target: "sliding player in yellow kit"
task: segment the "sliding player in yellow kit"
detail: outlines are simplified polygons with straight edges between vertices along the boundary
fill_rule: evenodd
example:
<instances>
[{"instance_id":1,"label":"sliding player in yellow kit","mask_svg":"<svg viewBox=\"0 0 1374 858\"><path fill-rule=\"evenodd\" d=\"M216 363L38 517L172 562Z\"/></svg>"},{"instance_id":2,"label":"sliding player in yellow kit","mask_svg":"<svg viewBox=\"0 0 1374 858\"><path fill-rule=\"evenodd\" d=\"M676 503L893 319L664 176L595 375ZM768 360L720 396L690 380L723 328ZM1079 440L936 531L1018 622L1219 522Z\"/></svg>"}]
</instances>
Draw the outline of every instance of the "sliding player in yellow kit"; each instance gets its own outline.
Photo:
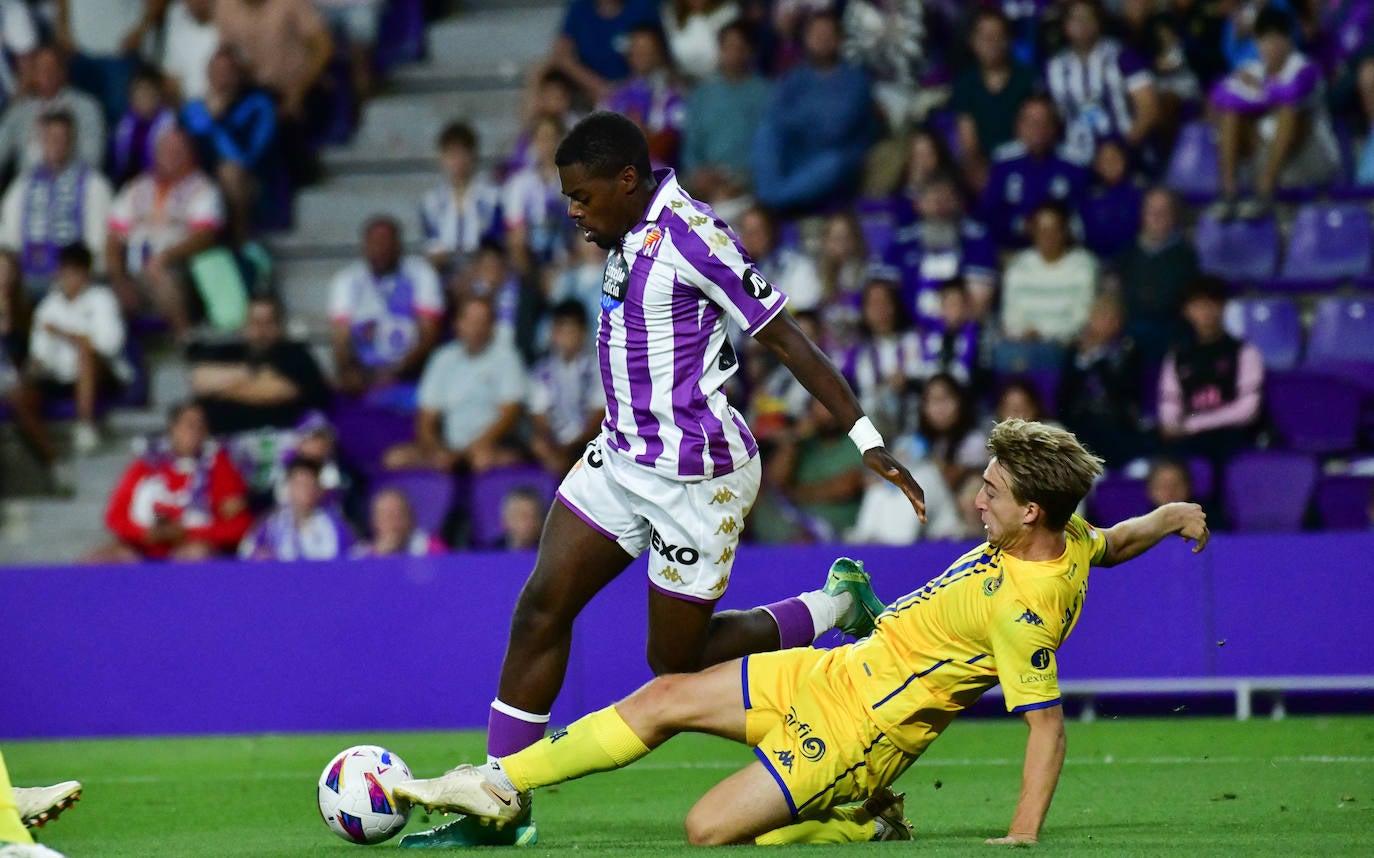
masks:
<instances>
[{"instance_id":1,"label":"sliding player in yellow kit","mask_svg":"<svg viewBox=\"0 0 1374 858\"><path fill-rule=\"evenodd\" d=\"M1173 533L1204 547L1209 536L1200 506L1176 503L1098 531L1074 513L1103 465L1066 430L1014 419L996 425L987 444L992 456L976 501L988 540L880 615L875 633L861 641L829 651L803 648L749 656L696 673L660 676L626 698L517 753L479 767L461 766L438 778L406 782L395 792L414 803L504 821L516 818L530 790L631 763L679 732L705 732L753 745L758 760L713 787L688 813L687 837L694 844L833 842L910 838L900 799L887 789L961 711L1000 682L1009 711L1021 713L1029 727L1021 792L1006 835L989 843L1036 843L1063 766L1065 739L1055 654L1083 610L1090 566L1111 566L1137 556Z\"/></svg>"}]
</instances>

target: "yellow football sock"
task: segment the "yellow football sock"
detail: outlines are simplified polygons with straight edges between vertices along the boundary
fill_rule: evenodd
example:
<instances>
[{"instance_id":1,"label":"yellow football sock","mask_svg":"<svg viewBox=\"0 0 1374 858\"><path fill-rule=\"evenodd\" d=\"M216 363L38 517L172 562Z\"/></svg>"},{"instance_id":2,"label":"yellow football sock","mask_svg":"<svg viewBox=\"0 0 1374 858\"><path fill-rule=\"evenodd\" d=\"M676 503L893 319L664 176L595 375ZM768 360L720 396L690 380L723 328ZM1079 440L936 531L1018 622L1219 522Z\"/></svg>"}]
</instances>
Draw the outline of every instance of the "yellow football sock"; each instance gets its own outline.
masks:
<instances>
[{"instance_id":1,"label":"yellow football sock","mask_svg":"<svg viewBox=\"0 0 1374 858\"><path fill-rule=\"evenodd\" d=\"M820 844L831 844L865 842L873 839L876 830L873 818L860 804L831 810L821 818L804 820L760 835L755 840L756 845L785 845L801 843Z\"/></svg>"},{"instance_id":2,"label":"yellow football sock","mask_svg":"<svg viewBox=\"0 0 1374 858\"><path fill-rule=\"evenodd\" d=\"M592 773L623 767L645 756L650 750L629 726L614 707L610 706L583 717L567 727L514 754L500 759L500 765L516 788L522 791L559 783Z\"/></svg>"},{"instance_id":3,"label":"yellow football sock","mask_svg":"<svg viewBox=\"0 0 1374 858\"><path fill-rule=\"evenodd\" d=\"M29 844L33 842L18 813L12 788L2 753L0 753L0 843L14 843Z\"/></svg>"}]
</instances>

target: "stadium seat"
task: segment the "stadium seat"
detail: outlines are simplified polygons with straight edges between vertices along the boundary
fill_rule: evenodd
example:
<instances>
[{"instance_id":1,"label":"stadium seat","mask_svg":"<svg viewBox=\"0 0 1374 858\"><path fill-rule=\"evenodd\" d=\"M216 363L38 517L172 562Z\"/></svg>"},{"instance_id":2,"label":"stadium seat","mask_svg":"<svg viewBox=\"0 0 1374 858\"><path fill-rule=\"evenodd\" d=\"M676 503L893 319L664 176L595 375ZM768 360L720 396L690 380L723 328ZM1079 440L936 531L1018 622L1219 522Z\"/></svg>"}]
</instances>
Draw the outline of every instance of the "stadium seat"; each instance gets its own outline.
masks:
<instances>
[{"instance_id":1,"label":"stadium seat","mask_svg":"<svg viewBox=\"0 0 1374 858\"><path fill-rule=\"evenodd\" d=\"M1188 460L1188 467L1193 489L1193 497L1200 501L1211 501L1216 487L1215 471L1212 464L1208 459L1201 457L1193 457Z\"/></svg>"},{"instance_id":2,"label":"stadium seat","mask_svg":"<svg viewBox=\"0 0 1374 858\"><path fill-rule=\"evenodd\" d=\"M1294 218L1284 261L1276 284L1285 289L1323 288L1364 275L1370 270L1371 252L1370 244L1374 234L1369 212L1361 207L1349 205L1309 204L1300 208Z\"/></svg>"},{"instance_id":3,"label":"stadium seat","mask_svg":"<svg viewBox=\"0 0 1374 858\"><path fill-rule=\"evenodd\" d=\"M1225 329L1233 336L1253 344L1263 355L1266 369L1272 371L1290 370L1297 366L1300 358L1303 332L1298 305L1287 298L1236 298L1227 303L1224 318Z\"/></svg>"},{"instance_id":4,"label":"stadium seat","mask_svg":"<svg viewBox=\"0 0 1374 858\"><path fill-rule=\"evenodd\" d=\"M1374 298L1346 297L1329 297L1318 301L1309 332L1304 367L1312 370L1343 377L1355 383L1364 391L1374 392Z\"/></svg>"},{"instance_id":5,"label":"stadium seat","mask_svg":"<svg viewBox=\"0 0 1374 858\"><path fill-rule=\"evenodd\" d=\"M454 499L457 479L451 474L428 470L409 470L389 473L379 481L373 495L384 489L399 489L408 499L413 509L417 526L434 535L440 535L446 517Z\"/></svg>"},{"instance_id":6,"label":"stadium seat","mask_svg":"<svg viewBox=\"0 0 1374 858\"><path fill-rule=\"evenodd\" d=\"M855 208L866 246L869 260L882 260L895 239L896 228L896 215L891 204L884 200L864 200L860 199Z\"/></svg>"},{"instance_id":7,"label":"stadium seat","mask_svg":"<svg viewBox=\"0 0 1374 858\"><path fill-rule=\"evenodd\" d=\"M1357 444L1360 416L1360 391L1351 383L1338 377L1303 372L1274 374L1267 377L1265 383L1265 398L1268 414L1285 447L1292 450L1315 453L1337 453L1353 450Z\"/></svg>"},{"instance_id":8,"label":"stadium seat","mask_svg":"<svg viewBox=\"0 0 1374 858\"><path fill-rule=\"evenodd\" d=\"M1165 180L1166 185L1190 202L1199 202L1211 199L1219 193L1219 160L1215 128L1201 120L1187 123L1181 130L1168 165Z\"/></svg>"},{"instance_id":9,"label":"stadium seat","mask_svg":"<svg viewBox=\"0 0 1374 858\"><path fill-rule=\"evenodd\" d=\"M1330 475L1319 478L1316 489L1316 504L1321 523L1324 529L1367 530L1371 528L1369 513L1371 494L1374 489L1374 477L1343 475Z\"/></svg>"},{"instance_id":10,"label":"stadium seat","mask_svg":"<svg viewBox=\"0 0 1374 858\"><path fill-rule=\"evenodd\" d=\"M1300 530L1317 478L1317 462L1312 456L1304 453L1281 451L1247 451L1237 455L1226 468L1223 490L1227 515L1234 529L1241 532L1290 532Z\"/></svg>"},{"instance_id":11,"label":"stadium seat","mask_svg":"<svg viewBox=\"0 0 1374 858\"><path fill-rule=\"evenodd\" d=\"M371 407L345 397L337 397L329 416L336 429L341 454L350 464L370 474L380 473L382 456L390 446L411 439L414 431L414 416L388 409Z\"/></svg>"},{"instance_id":12,"label":"stadium seat","mask_svg":"<svg viewBox=\"0 0 1374 858\"><path fill-rule=\"evenodd\" d=\"M1120 521L1149 512L1152 508L1147 493L1146 480L1107 475L1095 485L1089 499L1089 506L1094 524L1103 527L1109 527Z\"/></svg>"},{"instance_id":13,"label":"stadium seat","mask_svg":"<svg viewBox=\"0 0 1374 858\"><path fill-rule=\"evenodd\" d=\"M518 488L532 488L539 494L546 506L552 501L561 477L538 466L520 465L496 469L471 477L468 505L471 547L479 549L500 547L503 539L501 516L502 503L507 494Z\"/></svg>"},{"instance_id":14,"label":"stadium seat","mask_svg":"<svg viewBox=\"0 0 1374 858\"><path fill-rule=\"evenodd\" d=\"M1205 215L1199 221L1194 235L1202 271L1220 276L1231 281L1266 281L1272 278L1277 264L1280 241L1278 226L1273 217L1255 221L1224 221Z\"/></svg>"}]
</instances>

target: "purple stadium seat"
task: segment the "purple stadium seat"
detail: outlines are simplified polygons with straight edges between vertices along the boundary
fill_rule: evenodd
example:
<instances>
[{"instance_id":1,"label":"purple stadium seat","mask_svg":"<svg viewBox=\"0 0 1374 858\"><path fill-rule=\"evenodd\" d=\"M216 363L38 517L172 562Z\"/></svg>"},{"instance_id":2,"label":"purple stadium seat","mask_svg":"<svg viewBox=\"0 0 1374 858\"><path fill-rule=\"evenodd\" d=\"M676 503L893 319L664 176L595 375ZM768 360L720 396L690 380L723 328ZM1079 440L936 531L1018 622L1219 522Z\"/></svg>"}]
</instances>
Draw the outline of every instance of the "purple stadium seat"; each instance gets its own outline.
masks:
<instances>
[{"instance_id":1,"label":"purple stadium seat","mask_svg":"<svg viewBox=\"0 0 1374 858\"><path fill-rule=\"evenodd\" d=\"M1216 134L1212 126L1202 120L1187 123L1181 130L1168 165L1165 180L1166 185L1191 202L1203 201L1216 196L1219 192L1219 164Z\"/></svg>"},{"instance_id":2,"label":"purple stadium seat","mask_svg":"<svg viewBox=\"0 0 1374 858\"><path fill-rule=\"evenodd\" d=\"M1096 484L1089 497L1089 507L1093 522L1100 527L1109 527L1123 520L1149 512L1153 507L1148 498L1145 480L1118 476L1106 476Z\"/></svg>"},{"instance_id":3,"label":"purple stadium seat","mask_svg":"<svg viewBox=\"0 0 1374 858\"><path fill-rule=\"evenodd\" d=\"M1231 335L1255 345L1263 354L1266 370L1288 370L1297 366L1300 357L1303 333L1299 310L1297 303L1285 298L1237 298L1229 301L1226 307L1224 321L1226 329Z\"/></svg>"},{"instance_id":4,"label":"purple stadium seat","mask_svg":"<svg viewBox=\"0 0 1374 858\"><path fill-rule=\"evenodd\" d=\"M1282 451L1249 451L1238 454L1227 466L1223 489L1227 513L1234 529L1241 532L1289 532L1299 530L1314 489L1318 472L1316 460L1308 454Z\"/></svg>"},{"instance_id":5,"label":"purple stadium seat","mask_svg":"<svg viewBox=\"0 0 1374 858\"><path fill-rule=\"evenodd\" d=\"M1311 204L1302 207L1295 215L1285 257L1279 276L1279 285L1289 288L1313 287L1320 288L1363 275L1370 270L1371 244L1374 234L1369 212L1361 207L1350 205Z\"/></svg>"},{"instance_id":6,"label":"purple stadium seat","mask_svg":"<svg viewBox=\"0 0 1374 858\"><path fill-rule=\"evenodd\" d=\"M882 260L895 239L896 227L896 214L892 205L887 200L860 200L856 206L856 212L870 259L875 260Z\"/></svg>"},{"instance_id":7,"label":"purple stadium seat","mask_svg":"<svg viewBox=\"0 0 1374 858\"><path fill-rule=\"evenodd\" d=\"M439 534L455 497L457 478L451 474L428 470L389 472L385 477L381 478L373 494L384 489L399 489L406 496L414 510L416 525L432 534Z\"/></svg>"},{"instance_id":8,"label":"purple stadium seat","mask_svg":"<svg viewBox=\"0 0 1374 858\"><path fill-rule=\"evenodd\" d=\"M1374 477L1342 475L1320 477L1316 489L1316 503L1322 526L1327 529L1366 530L1371 528L1369 513L1371 494L1374 489Z\"/></svg>"},{"instance_id":9,"label":"purple stadium seat","mask_svg":"<svg viewBox=\"0 0 1374 858\"><path fill-rule=\"evenodd\" d=\"M473 548L491 548L500 546L503 538L501 519L502 502L508 493L522 487L534 489L543 499L546 505L551 504L561 476L552 474L541 467L520 465L496 469L472 476L468 511L470 519L470 540Z\"/></svg>"},{"instance_id":10,"label":"purple stadium seat","mask_svg":"<svg viewBox=\"0 0 1374 858\"><path fill-rule=\"evenodd\" d=\"M1215 475L1213 465L1207 458L1195 457L1188 460L1188 467L1192 484L1194 498L1201 500L1208 500L1212 498L1215 488Z\"/></svg>"},{"instance_id":11,"label":"purple stadium seat","mask_svg":"<svg viewBox=\"0 0 1374 858\"><path fill-rule=\"evenodd\" d=\"M1345 362L1374 363L1374 299L1358 297L1329 297L1318 302L1309 334L1306 362L1308 366Z\"/></svg>"},{"instance_id":12,"label":"purple stadium seat","mask_svg":"<svg viewBox=\"0 0 1374 858\"><path fill-rule=\"evenodd\" d=\"M1302 452L1325 453L1344 452L1356 448L1360 417L1360 391L1351 383L1339 377L1299 372L1269 375L1265 383L1265 400L1269 415L1286 448Z\"/></svg>"},{"instance_id":13,"label":"purple stadium seat","mask_svg":"<svg viewBox=\"0 0 1374 858\"><path fill-rule=\"evenodd\" d=\"M421 61L427 54L425 0L390 0L386 4L379 22L378 35L373 52L374 63L378 73L384 73L400 63Z\"/></svg>"},{"instance_id":14,"label":"purple stadium seat","mask_svg":"<svg viewBox=\"0 0 1374 858\"><path fill-rule=\"evenodd\" d=\"M1223 222L1205 215L1197 223L1195 241L1202 270L1232 281L1268 280L1274 275L1280 242L1277 224L1273 218L1254 221L1235 220Z\"/></svg>"},{"instance_id":15,"label":"purple stadium seat","mask_svg":"<svg viewBox=\"0 0 1374 858\"><path fill-rule=\"evenodd\" d=\"M344 457L353 465L369 473L380 472L382 456L388 447L412 438L414 433L414 417L391 409L371 407L343 397L337 397L329 416L336 429L340 449Z\"/></svg>"}]
</instances>

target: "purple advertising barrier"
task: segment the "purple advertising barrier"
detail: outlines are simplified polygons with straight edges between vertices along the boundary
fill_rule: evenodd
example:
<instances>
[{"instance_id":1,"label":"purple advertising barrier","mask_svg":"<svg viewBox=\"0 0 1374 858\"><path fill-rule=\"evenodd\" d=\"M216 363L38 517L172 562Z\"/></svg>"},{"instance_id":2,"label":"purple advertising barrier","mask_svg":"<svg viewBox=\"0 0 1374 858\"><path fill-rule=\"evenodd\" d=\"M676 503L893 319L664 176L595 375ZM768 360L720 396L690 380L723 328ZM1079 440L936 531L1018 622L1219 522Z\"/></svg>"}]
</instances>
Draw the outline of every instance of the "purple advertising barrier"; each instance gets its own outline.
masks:
<instances>
[{"instance_id":1,"label":"purple advertising barrier","mask_svg":"<svg viewBox=\"0 0 1374 858\"><path fill-rule=\"evenodd\" d=\"M287 564L225 562L195 566L71 567L0 569L6 645L0 658L0 738L481 727L494 692L512 607L533 559L531 554L461 554L436 559ZM1374 619L1374 577L1357 564L1374 549L1374 536L1220 537L1206 554L1194 557L1177 541L1119 568L1094 570L1084 616L1060 659L1065 679L1263 674L1374 674L1368 629ZM553 715L559 724L616 699L649 678L644 656L646 587L642 560L601 593L579 620L566 684ZM722 608L747 608L818 586L832 558L845 553L864 559L884 600L893 600L942 571L966 546L927 543L910 548L743 548Z\"/></svg>"}]
</instances>

